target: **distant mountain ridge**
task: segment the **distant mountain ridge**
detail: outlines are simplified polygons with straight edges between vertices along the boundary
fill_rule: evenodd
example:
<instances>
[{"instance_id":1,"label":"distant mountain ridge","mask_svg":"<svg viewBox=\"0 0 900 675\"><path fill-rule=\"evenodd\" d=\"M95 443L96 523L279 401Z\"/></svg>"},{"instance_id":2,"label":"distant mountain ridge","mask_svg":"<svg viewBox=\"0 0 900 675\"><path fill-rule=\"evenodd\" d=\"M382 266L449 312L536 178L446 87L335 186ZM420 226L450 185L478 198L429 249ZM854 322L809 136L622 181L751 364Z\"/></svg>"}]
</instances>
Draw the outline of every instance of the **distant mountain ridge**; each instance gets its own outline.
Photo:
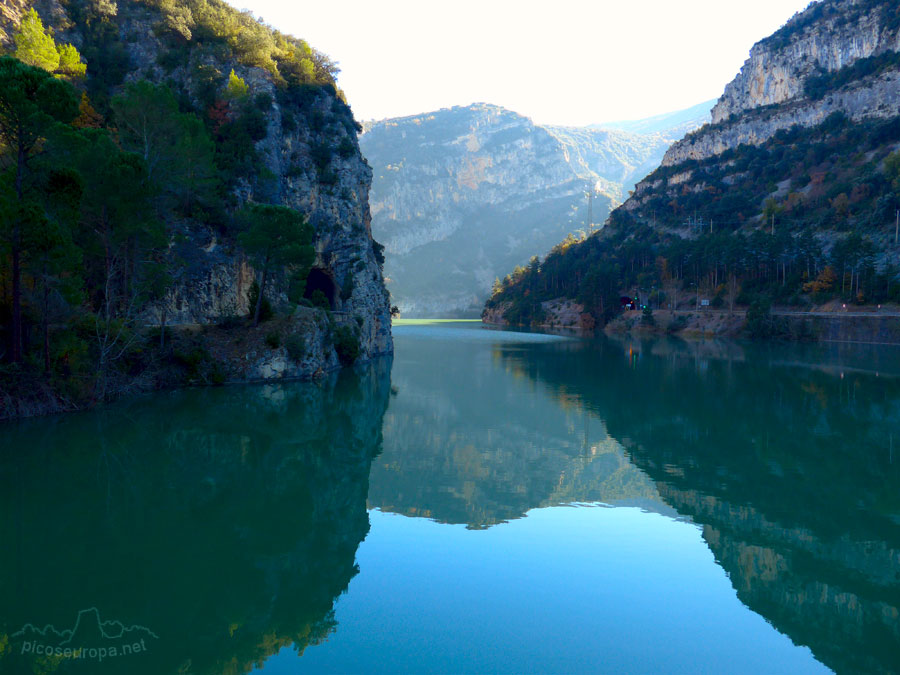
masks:
<instances>
[{"instance_id":1,"label":"distant mountain ridge","mask_svg":"<svg viewBox=\"0 0 900 675\"><path fill-rule=\"evenodd\" d=\"M711 111L717 102L715 98L686 109L637 120L606 122L592 125L589 128L615 129L633 133L644 134L660 133L664 135L679 138L685 134L704 125L711 120Z\"/></svg>"},{"instance_id":2,"label":"distant mountain ridge","mask_svg":"<svg viewBox=\"0 0 900 675\"><path fill-rule=\"evenodd\" d=\"M621 129L567 127L535 124L531 119L495 105L480 103L411 116L365 123L360 147L373 169L373 188L370 196L374 236L386 246L385 271L394 302L406 316L477 316L494 280L574 232L588 228L588 188L594 185L593 222L600 225L643 176L658 166L667 148L683 132L636 133ZM699 126L704 120L693 112L687 115L675 113L668 118L673 123ZM659 119L656 126L664 129L666 122Z\"/></svg>"}]
</instances>

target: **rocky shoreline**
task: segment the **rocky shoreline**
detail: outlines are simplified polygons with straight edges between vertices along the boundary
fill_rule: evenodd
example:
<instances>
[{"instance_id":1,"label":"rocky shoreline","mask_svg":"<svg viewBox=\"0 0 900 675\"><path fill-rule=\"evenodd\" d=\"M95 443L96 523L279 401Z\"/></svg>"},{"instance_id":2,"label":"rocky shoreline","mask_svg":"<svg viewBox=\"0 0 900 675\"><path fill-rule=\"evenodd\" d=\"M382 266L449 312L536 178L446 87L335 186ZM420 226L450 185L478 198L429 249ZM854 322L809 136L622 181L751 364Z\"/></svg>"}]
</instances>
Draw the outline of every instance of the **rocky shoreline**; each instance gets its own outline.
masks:
<instances>
[{"instance_id":1,"label":"rocky shoreline","mask_svg":"<svg viewBox=\"0 0 900 675\"><path fill-rule=\"evenodd\" d=\"M0 373L0 422L18 419L85 410L140 394L183 388L316 380L343 368L372 362L393 353L392 343L388 349L363 351L349 362L335 346L335 331L342 326L358 325L355 319L318 309L299 307L291 316L275 318L259 325L183 325L166 328L164 341L160 341L159 330L151 331L141 347L142 357L141 367L127 375L119 374L106 383L106 394L103 398L81 397L71 391L62 389L39 375L22 372Z\"/></svg>"},{"instance_id":2,"label":"rocky shoreline","mask_svg":"<svg viewBox=\"0 0 900 675\"><path fill-rule=\"evenodd\" d=\"M541 330L562 331L583 335L594 335L601 332L611 335L633 334L652 335L672 335L684 337L713 337L731 339L752 337L748 331L746 310L728 310L705 308L673 311L664 309L652 310L647 320L641 311L627 311L600 327L581 305L569 300L557 300L541 303L547 315L544 321L530 327ZM779 322L784 333L780 338L806 341L888 345L900 345L900 309L892 306L879 309L816 308L812 311L801 311L790 308L773 309L770 317ZM512 326L503 317L508 307L501 305L485 311L482 320L487 324L498 326Z\"/></svg>"}]
</instances>

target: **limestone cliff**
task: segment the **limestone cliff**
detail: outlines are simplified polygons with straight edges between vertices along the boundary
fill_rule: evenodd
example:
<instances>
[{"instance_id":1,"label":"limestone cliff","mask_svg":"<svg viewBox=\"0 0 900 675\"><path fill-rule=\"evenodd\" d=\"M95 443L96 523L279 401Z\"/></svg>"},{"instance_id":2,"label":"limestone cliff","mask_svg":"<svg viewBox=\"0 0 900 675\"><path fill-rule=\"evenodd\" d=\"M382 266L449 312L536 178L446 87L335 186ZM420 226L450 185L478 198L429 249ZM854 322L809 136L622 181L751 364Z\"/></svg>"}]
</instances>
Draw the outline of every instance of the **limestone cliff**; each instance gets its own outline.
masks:
<instances>
[{"instance_id":1,"label":"limestone cliff","mask_svg":"<svg viewBox=\"0 0 900 675\"><path fill-rule=\"evenodd\" d=\"M854 120L892 117L900 114L900 63L882 65L861 77L847 78L846 83L830 89L821 96L809 94L808 81L849 69L863 60L889 56L900 49L900 21L895 3L872 0L822 0L795 16L776 33L753 46L748 59L735 79L728 85L712 112L711 124L689 135L669 149L663 161L663 166L674 165L689 159L702 159L744 144L760 144L780 130L797 125L807 127L819 124L837 110Z\"/></svg>"},{"instance_id":2,"label":"limestone cliff","mask_svg":"<svg viewBox=\"0 0 900 675\"><path fill-rule=\"evenodd\" d=\"M392 352L389 299L372 235L369 200L372 172L358 149L356 121L342 94L329 84L310 84L289 90L276 68L252 65L217 37L202 37L187 41L170 31L169 5L151 0L124 0L104 4L102 49L117 49L114 61L125 73L106 96L139 79L169 85L183 106L206 113L207 109L198 92L213 81L220 91L231 70L246 82L252 100L272 101L270 106L259 106L264 117L264 137L254 143L259 165L255 173L229 185L223 212L232 212L248 201L285 205L302 212L313 226L316 258L306 291L322 290L328 298L336 325L348 325L358 334L361 360ZM189 326L209 324L248 312L248 290L257 272L222 224L186 220L166 223L169 238L169 270L173 280L163 298L146 309L143 323ZM84 13L101 11L89 3L40 0L33 2L4 3L0 19L0 41L7 46L23 14L32 4L59 42L70 42L83 51L99 41ZM275 269L270 294L283 315L295 311L287 297L287 278ZM332 347L327 343L316 363L308 363L301 375L338 364ZM211 0L204 6L249 23L253 18ZM322 323L300 317L295 328ZM92 65L89 58L87 88L91 90ZM307 336L308 340L323 343L317 333ZM274 36L273 28L255 27ZM190 20L189 7L180 7Z\"/></svg>"},{"instance_id":3,"label":"limestone cliff","mask_svg":"<svg viewBox=\"0 0 900 675\"><path fill-rule=\"evenodd\" d=\"M728 278L732 300L738 306L749 306L756 298L801 309L824 305L829 301L878 305L895 299L890 293L900 252L895 230L900 178L896 152L900 144L900 4L886 0L821 0L791 19L777 32L755 45L740 74L728 85L712 112L712 121L668 148L661 166L638 183L629 199L612 213L599 234L584 241L552 248L540 264L512 274L489 300L485 308L508 307L490 314L491 319L531 325L545 323L547 301L577 300L604 325L618 314L620 297L661 287L670 309L678 309L685 290L724 304ZM811 337L808 330L794 331L787 323L767 325L761 332L747 321L746 331L790 338ZM819 273L842 275L839 283L814 284Z\"/></svg>"}]
</instances>

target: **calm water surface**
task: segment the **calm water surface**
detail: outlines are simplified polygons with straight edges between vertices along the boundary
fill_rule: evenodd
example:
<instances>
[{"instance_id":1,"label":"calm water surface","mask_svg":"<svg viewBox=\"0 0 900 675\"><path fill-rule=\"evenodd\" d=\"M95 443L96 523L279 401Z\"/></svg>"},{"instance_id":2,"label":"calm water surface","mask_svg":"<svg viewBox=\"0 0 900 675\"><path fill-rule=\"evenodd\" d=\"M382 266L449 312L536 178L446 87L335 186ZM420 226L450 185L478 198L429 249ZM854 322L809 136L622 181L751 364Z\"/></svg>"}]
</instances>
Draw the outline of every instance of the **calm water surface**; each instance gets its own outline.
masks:
<instances>
[{"instance_id":1,"label":"calm water surface","mask_svg":"<svg viewBox=\"0 0 900 675\"><path fill-rule=\"evenodd\" d=\"M898 672L900 660L900 351L888 348L573 339L489 330L476 323L397 325L395 357L319 382L182 391L133 400L96 412L0 426L0 672L65 673L625 672Z\"/></svg>"}]
</instances>

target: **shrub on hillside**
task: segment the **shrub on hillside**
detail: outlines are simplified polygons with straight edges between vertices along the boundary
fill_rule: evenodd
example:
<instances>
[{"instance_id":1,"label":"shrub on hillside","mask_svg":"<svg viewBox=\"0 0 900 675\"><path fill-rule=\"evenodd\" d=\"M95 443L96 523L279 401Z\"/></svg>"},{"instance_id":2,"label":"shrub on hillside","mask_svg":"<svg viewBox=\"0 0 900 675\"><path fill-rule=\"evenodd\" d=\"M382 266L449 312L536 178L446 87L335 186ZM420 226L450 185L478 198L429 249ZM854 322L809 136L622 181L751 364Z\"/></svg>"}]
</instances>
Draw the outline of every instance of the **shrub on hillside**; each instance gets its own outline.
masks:
<instances>
[{"instance_id":1,"label":"shrub on hillside","mask_svg":"<svg viewBox=\"0 0 900 675\"><path fill-rule=\"evenodd\" d=\"M340 326L335 328L333 337L335 350L341 363L346 366L355 362L360 355L359 338L356 332L350 326Z\"/></svg>"},{"instance_id":2,"label":"shrub on hillside","mask_svg":"<svg viewBox=\"0 0 900 675\"><path fill-rule=\"evenodd\" d=\"M300 362L307 354L307 347L305 339L302 335L296 334L291 334L286 339L284 344L287 352L290 359L296 362Z\"/></svg>"}]
</instances>

